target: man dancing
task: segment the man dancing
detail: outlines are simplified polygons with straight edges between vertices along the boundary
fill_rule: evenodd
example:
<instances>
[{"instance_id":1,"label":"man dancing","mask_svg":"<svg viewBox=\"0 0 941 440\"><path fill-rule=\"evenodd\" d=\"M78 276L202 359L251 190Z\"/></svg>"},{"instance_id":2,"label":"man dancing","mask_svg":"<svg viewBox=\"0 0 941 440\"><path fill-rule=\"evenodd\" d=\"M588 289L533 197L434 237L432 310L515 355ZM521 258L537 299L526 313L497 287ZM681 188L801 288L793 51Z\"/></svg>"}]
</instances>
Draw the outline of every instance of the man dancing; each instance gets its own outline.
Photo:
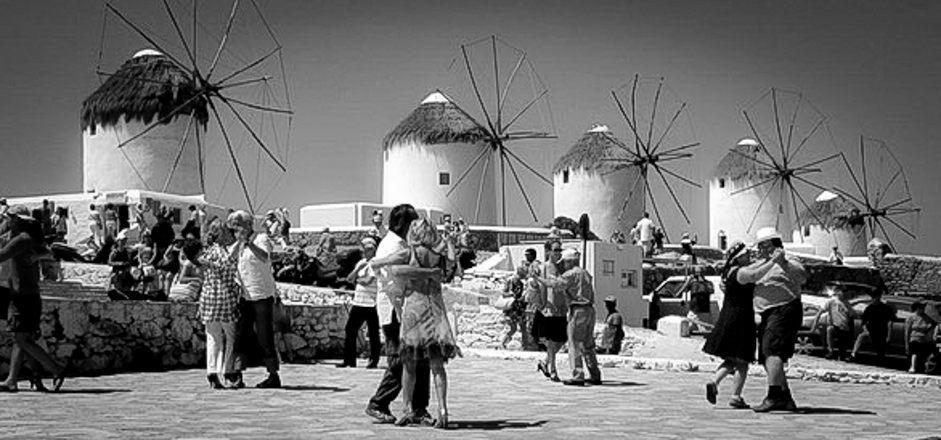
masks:
<instances>
[{"instance_id":1,"label":"man dancing","mask_svg":"<svg viewBox=\"0 0 941 440\"><path fill-rule=\"evenodd\" d=\"M756 284L754 292L754 308L756 313L760 313L761 319L758 330L759 360L764 366L767 374L768 388L767 395L761 404L752 409L756 412L783 411L794 411L797 407L790 390L783 366L793 354L798 332L800 328L803 314L799 288L808 277L804 268L796 258L785 254L780 234L772 230L764 229L758 231L757 237L758 261L750 266L740 269L737 276L739 282L745 284Z\"/></svg>"}]
</instances>

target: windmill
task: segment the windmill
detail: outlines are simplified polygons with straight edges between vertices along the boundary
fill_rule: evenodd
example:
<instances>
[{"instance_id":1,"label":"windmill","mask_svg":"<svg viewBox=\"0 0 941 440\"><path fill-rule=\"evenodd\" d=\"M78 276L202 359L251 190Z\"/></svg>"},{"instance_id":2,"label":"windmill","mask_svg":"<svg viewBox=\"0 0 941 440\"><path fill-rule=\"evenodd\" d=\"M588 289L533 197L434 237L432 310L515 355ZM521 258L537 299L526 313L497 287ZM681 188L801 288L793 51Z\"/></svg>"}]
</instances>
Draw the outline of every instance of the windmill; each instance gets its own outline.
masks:
<instances>
[{"instance_id":1,"label":"windmill","mask_svg":"<svg viewBox=\"0 0 941 440\"><path fill-rule=\"evenodd\" d=\"M645 78L635 74L632 83L611 91L612 98L630 130L625 149L628 157L606 159L615 165L612 174L633 167L637 172L620 209L619 220L627 211L629 205L640 201L646 207L648 200L660 225L664 225L663 218L653 190L652 182L659 181L669 194L673 204L688 225L691 221L672 185L680 182L698 189L701 185L668 166L669 163L692 158L691 150L700 146L693 133L687 110L687 103L680 100L664 81L662 77L654 79Z\"/></svg>"},{"instance_id":2,"label":"windmill","mask_svg":"<svg viewBox=\"0 0 941 440\"><path fill-rule=\"evenodd\" d=\"M907 223L920 212L920 208L915 205L907 178L901 164L885 142L881 140L860 136L859 145L859 166L854 170L845 154L841 156L853 183L853 188L849 190L837 189L839 193L853 201L860 207L858 219L865 222L870 237L882 236L887 240L892 248L897 250L896 244L900 236L915 240L916 234L913 227Z\"/></svg>"},{"instance_id":3,"label":"windmill","mask_svg":"<svg viewBox=\"0 0 941 440\"><path fill-rule=\"evenodd\" d=\"M140 168L124 150L137 147L141 140L178 119L186 120L185 129L162 187L146 189L166 191L177 176L182 157L188 157L195 138L200 188L205 195L207 175L225 171L219 191L221 195L233 170L248 209L253 212L262 205L277 184L261 189L262 176L269 167L278 173L277 183L284 173L290 141L290 129L293 113L282 57L282 47L255 0L235 0L225 5L206 2L204 8L225 7L224 11L202 12L198 0L193 0L191 5L180 5L180 0L163 0L150 4L136 4L137 13L132 15L106 1L97 72L106 85L109 81L144 82L170 90L173 95L185 92L187 97L170 108L163 108L152 118L144 118L144 127L130 133L117 144L132 168ZM142 62L168 63L181 74L172 82L151 78L122 76L122 70L107 69L105 45L114 45L113 51L122 52L132 44L150 46ZM223 142L208 142L210 129L217 132ZM254 174L246 169L244 163L255 161ZM116 21L121 25L109 33L109 21ZM229 167L216 167L211 164L228 161ZM206 140L201 139L200 130L205 130Z\"/></svg>"},{"instance_id":4,"label":"windmill","mask_svg":"<svg viewBox=\"0 0 941 440\"><path fill-rule=\"evenodd\" d=\"M494 35L460 46L461 55L451 63L463 65L472 95L479 113L476 118L465 112L467 116L476 122L483 132L482 141L485 147L460 174L446 195L450 197L473 172L480 169L475 217L479 217L480 205L485 181L490 167L499 164L499 171L501 218L503 226L507 225L507 168L526 204L534 222L539 221L532 202L524 186L517 165L523 168L540 180L551 186L553 182L537 170L511 148L512 144L527 140L556 139L554 123L548 101L548 88L539 76L526 53ZM459 109L466 108L454 103Z\"/></svg>"},{"instance_id":5,"label":"windmill","mask_svg":"<svg viewBox=\"0 0 941 440\"><path fill-rule=\"evenodd\" d=\"M760 177L746 186L731 191L732 196L747 193L758 195L757 207L746 206L750 219L747 224L747 230L750 235L758 228L773 226L779 231L790 233L794 228L803 229L799 215L802 209L814 213L802 192L810 188L826 192L827 187L813 180L811 176L825 173L824 166L835 164L841 156L837 151L827 122L829 118L817 109L802 93L771 88L741 112L756 143L752 155L739 148L730 151L753 166ZM814 215L816 222L821 225L828 224ZM772 210L764 209L770 200Z\"/></svg>"}]
</instances>

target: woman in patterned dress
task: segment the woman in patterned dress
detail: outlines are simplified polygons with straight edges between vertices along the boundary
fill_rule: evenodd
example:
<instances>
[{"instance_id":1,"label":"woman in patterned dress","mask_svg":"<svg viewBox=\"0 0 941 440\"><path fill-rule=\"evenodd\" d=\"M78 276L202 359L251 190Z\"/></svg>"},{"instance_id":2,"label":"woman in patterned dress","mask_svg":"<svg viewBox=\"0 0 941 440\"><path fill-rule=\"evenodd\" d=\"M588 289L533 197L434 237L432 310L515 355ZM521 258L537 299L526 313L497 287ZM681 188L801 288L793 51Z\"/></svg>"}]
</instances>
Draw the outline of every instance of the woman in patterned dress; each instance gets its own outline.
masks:
<instances>
[{"instance_id":1,"label":"woman in patterned dress","mask_svg":"<svg viewBox=\"0 0 941 440\"><path fill-rule=\"evenodd\" d=\"M204 279L199 304L199 316L206 328L207 378L212 388L217 389L225 388L219 376L222 375L228 382L236 384L240 382L239 373L235 372L233 355L236 336L237 323L239 316L238 307L240 288L236 282L237 272L237 256L229 253L228 246L235 241L231 231L222 225L221 220L215 220L209 225L206 235L207 246L195 259L203 269Z\"/></svg>"}]
</instances>

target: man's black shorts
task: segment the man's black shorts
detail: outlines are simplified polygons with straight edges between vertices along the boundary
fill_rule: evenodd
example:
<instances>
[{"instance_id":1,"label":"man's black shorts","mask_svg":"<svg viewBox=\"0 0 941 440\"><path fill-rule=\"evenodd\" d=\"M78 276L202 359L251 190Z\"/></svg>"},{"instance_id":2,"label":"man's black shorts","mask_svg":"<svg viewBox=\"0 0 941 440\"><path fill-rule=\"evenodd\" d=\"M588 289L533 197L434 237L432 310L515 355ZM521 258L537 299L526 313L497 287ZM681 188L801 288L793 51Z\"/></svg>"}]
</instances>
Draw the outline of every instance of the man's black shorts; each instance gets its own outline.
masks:
<instances>
[{"instance_id":1,"label":"man's black shorts","mask_svg":"<svg viewBox=\"0 0 941 440\"><path fill-rule=\"evenodd\" d=\"M776 356L786 361L793 356L798 332L802 322L803 313L800 299L796 299L787 304L769 309L761 313L761 321L758 328L759 356L758 361L763 364L766 357Z\"/></svg>"}]
</instances>

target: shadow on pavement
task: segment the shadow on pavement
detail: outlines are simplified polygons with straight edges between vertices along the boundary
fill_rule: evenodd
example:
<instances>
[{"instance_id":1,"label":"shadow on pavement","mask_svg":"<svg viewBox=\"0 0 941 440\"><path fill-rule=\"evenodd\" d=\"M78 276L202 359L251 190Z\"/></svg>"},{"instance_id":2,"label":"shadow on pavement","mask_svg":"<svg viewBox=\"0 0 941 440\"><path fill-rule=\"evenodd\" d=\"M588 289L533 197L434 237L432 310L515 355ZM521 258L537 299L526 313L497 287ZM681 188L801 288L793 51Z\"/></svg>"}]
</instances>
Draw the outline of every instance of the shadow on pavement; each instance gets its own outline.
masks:
<instances>
[{"instance_id":1,"label":"shadow on pavement","mask_svg":"<svg viewBox=\"0 0 941 440\"><path fill-rule=\"evenodd\" d=\"M593 385L594 388L599 386L604 387L618 387L641 386L646 386L647 384L628 381L615 381L605 380L599 385Z\"/></svg>"},{"instance_id":2,"label":"shadow on pavement","mask_svg":"<svg viewBox=\"0 0 941 440\"><path fill-rule=\"evenodd\" d=\"M871 411L842 408L824 407L799 407L798 409L792 412L793 414L816 415L877 415L877 413Z\"/></svg>"},{"instance_id":3,"label":"shadow on pavement","mask_svg":"<svg viewBox=\"0 0 941 440\"><path fill-rule=\"evenodd\" d=\"M121 389L85 388L73 389L63 388L56 392L52 392L51 394L100 394L123 393L130 392L133 390L125 389Z\"/></svg>"},{"instance_id":4,"label":"shadow on pavement","mask_svg":"<svg viewBox=\"0 0 941 440\"><path fill-rule=\"evenodd\" d=\"M291 386L283 386L281 389L289 391L321 391L342 392L346 392L350 390L349 388L345 388L329 386L307 385L295 385Z\"/></svg>"},{"instance_id":5,"label":"shadow on pavement","mask_svg":"<svg viewBox=\"0 0 941 440\"><path fill-rule=\"evenodd\" d=\"M521 421L495 420L483 420L455 421L451 420L448 424L448 430L464 429L477 430L493 430L516 429L522 429L540 427L549 421L543 420L533 422Z\"/></svg>"}]
</instances>

